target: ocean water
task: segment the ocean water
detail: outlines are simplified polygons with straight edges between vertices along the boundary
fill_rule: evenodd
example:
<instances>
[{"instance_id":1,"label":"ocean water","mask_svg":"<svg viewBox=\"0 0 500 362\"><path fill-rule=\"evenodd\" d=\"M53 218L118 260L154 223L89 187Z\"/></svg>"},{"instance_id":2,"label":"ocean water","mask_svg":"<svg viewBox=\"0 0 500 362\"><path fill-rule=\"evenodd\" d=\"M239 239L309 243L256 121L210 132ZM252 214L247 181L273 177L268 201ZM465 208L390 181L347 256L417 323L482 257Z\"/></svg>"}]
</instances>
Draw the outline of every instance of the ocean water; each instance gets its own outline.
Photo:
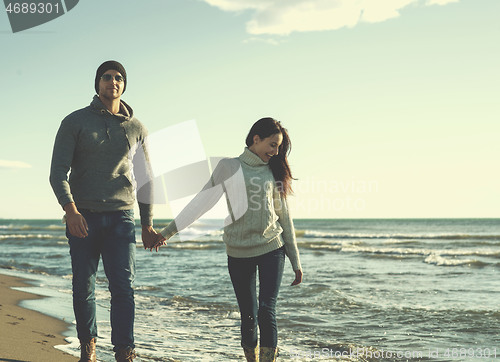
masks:
<instances>
[{"instance_id":1,"label":"ocean water","mask_svg":"<svg viewBox=\"0 0 500 362\"><path fill-rule=\"evenodd\" d=\"M293 273L288 260L278 302L278 313L280 360L301 361L330 360L367 361L384 360L412 361L493 360L500 357L500 219L344 219L295 220L297 238L304 270L304 281L300 286L292 287ZM139 361L226 361L243 360L239 342L239 313L227 270L225 249L221 239L221 232L213 229L214 222L203 220L190 227L191 240L182 242L175 238L157 253L144 250L140 239L140 226L137 230L136 322L135 331ZM47 299L23 302L23 306L41 311L74 324L71 302L71 267L64 227L59 220L0 220L0 272L32 278L34 287L21 289L45 295ZM101 361L112 361L109 318L109 291L101 263L98 276L97 291L99 339L98 352ZM77 356L79 352L74 325L67 333L68 344L57 347ZM159 221L156 226L166 225L167 220Z\"/></svg>"}]
</instances>

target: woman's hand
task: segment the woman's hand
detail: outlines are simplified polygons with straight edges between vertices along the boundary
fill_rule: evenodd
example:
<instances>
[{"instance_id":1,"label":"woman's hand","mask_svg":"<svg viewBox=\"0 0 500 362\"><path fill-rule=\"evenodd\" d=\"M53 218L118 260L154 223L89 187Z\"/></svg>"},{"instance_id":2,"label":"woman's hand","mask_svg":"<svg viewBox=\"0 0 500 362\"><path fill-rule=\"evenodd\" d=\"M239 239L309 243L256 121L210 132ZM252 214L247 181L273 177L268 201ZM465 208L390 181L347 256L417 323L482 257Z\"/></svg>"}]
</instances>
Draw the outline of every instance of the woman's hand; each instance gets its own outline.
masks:
<instances>
[{"instance_id":1,"label":"woman's hand","mask_svg":"<svg viewBox=\"0 0 500 362\"><path fill-rule=\"evenodd\" d=\"M165 242L165 239L161 234L156 232L151 225L142 225L142 236L143 244L145 249L149 249L151 252L154 248L157 252L161 245L165 245L164 240Z\"/></svg>"},{"instance_id":2,"label":"woman's hand","mask_svg":"<svg viewBox=\"0 0 500 362\"><path fill-rule=\"evenodd\" d=\"M167 245L166 240L166 239L161 233L157 233L157 235L154 247L158 252L158 248L161 246Z\"/></svg>"},{"instance_id":3,"label":"woman's hand","mask_svg":"<svg viewBox=\"0 0 500 362\"><path fill-rule=\"evenodd\" d=\"M295 270L295 280L292 282L291 286L294 286L300 284L302 282L303 274L302 270L298 269L300 270Z\"/></svg>"}]
</instances>

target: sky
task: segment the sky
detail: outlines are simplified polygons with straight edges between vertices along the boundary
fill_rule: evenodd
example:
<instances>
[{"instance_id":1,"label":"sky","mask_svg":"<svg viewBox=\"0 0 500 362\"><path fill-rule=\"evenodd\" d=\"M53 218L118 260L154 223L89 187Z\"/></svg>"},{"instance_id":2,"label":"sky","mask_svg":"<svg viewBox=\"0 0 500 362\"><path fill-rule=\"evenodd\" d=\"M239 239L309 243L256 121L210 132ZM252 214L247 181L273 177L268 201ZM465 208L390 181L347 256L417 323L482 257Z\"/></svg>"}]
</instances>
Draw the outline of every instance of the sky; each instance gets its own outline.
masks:
<instances>
[{"instance_id":1,"label":"sky","mask_svg":"<svg viewBox=\"0 0 500 362\"><path fill-rule=\"evenodd\" d=\"M82 1L61 17L31 29L13 34L6 12L0 12L0 69L2 141L0 145L0 219L60 218L63 213L48 183L50 162L55 134L64 116L89 104L94 94L95 71L104 60L118 59L127 69L127 89L122 98L132 106L138 119L145 124L151 135L158 135L184 122L194 121L198 133L183 135L168 143L169 152L156 158L157 162L165 162L192 152L192 140L200 141L206 157L236 157L243 151L245 137L253 123L266 115L278 119L288 130L293 144L289 158L294 178L294 196L289 198L293 218L422 218L499 217L500 193L500 141L500 110L499 106L500 60L499 0L170 0L140 1L108 0L104 2ZM155 206L155 218L172 218L172 210L168 203Z\"/></svg>"}]
</instances>

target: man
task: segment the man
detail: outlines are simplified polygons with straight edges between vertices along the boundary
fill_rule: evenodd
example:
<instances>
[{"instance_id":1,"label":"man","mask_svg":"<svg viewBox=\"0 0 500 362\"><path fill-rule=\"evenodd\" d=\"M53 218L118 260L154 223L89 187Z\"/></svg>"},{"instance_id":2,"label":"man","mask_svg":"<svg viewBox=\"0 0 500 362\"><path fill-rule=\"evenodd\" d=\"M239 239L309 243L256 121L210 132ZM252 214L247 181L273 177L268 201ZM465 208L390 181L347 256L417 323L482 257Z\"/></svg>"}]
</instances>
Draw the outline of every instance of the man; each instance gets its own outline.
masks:
<instances>
[{"instance_id":1,"label":"man","mask_svg":"<svg viewBox=\"0 0 500 362\"><path fill-rule=\"evenodd\" d=\"M101 254L111 294L111 338L117 361L131 361L135 358L133 328L135 311L133 284L135 272L135 252L136 246L133 207L135 200L134 185L141 177L144 185L138 192L143 244L145 248L151 248L162 238L152 228L152 209L151 176L145 144L147 131L143 125L134 117L132 108L120 99L127 86L127 75L123 66L115 61L106 61L97 70L95 80L96 95L89 106L71 113L62 121L55 140L50 175L50 182L58 201L66 213L66 234L69 240L73 277L73 303L78 335L81 345L81 361L96 361L95 345L97 334L95 298L95 285L97 268Z\"/></svg>"}]
</instances>

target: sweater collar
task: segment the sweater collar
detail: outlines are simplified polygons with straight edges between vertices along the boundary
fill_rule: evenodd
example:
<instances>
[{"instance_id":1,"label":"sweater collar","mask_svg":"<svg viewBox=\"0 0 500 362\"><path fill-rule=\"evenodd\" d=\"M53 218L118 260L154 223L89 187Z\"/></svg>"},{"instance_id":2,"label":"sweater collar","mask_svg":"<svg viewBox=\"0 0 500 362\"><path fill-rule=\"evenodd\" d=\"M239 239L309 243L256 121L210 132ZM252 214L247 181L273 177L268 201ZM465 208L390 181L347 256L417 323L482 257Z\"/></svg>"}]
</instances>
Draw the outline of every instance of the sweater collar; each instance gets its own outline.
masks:
<instances>
[{"instance_id":1,"label":"sweater collar","mask_svg":"<svg viewBox=\"0 0 500 362\"><path fill-rule=\"evenodd\" d=\"M250 166L263 166L268 165L268 163L264 161L257 155L251 151L250 151L248 147L245 147L244 151L239 157L240 160Z\"/></svg>"},{"instance_id":2,"label":"sweater collar","mask_svg":"<svg viewBox=\"0 0 500 362\"><path fill-rule=\"evenodd\" d=\"M113 115L121 119L121 121L126 121L130 120L133 116L133 109L126 103L122 100L120 100L120 109L119 113ZM112 113L108 111L100 99L97 95L95 95L91 103L91 107L97 112L103 114L107 114L105 113L112 115Z\"/></svg>"}]
</instances>

